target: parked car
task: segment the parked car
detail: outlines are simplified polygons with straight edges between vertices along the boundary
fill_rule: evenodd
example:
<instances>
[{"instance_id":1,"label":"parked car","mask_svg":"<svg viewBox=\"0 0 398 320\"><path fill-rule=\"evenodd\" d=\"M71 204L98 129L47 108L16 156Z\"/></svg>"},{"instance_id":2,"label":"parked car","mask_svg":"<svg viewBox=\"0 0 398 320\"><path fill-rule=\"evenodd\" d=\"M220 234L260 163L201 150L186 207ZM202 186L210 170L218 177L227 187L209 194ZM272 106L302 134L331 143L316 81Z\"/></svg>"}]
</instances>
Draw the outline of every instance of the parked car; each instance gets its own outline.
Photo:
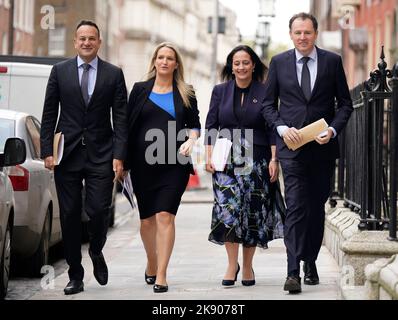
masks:
<instances>
[{"instance_id":1,"label":"parked car","mask_svg":"<svg viewBox=\"0 0 398 320\"><path fill-rule=\"evenodd\" d=\"M3 135L3 127L0 126L0 299L4 298L7 292L10 269L11 245L12 241L14 218L14 195L12 186L7 174L9 169L5 168L25 162L26 152L25 144L23 140L16 138L8 138L7 140L8 135Z\"/></svg>"},{"instance_id":2,"label":"parked car","mask_svg":"<svg viewBox=\"0 0 398 320\"><path fill-rule=\"evenodd\" d=\"M13 230L12 255L12 269L17 268L32 276L40 276L42 266L48 264L49 248L62 240L60 222L59 208L54 179L54 173L44 167L44 162L40 158L40 122L34 117L25 113L0 109L0 128L10 136L15 136L24 140L26 144L26 159L24 163L10 168L8 174L13 186L15 201L15 213Z\"/></svg>"}]
</instances>

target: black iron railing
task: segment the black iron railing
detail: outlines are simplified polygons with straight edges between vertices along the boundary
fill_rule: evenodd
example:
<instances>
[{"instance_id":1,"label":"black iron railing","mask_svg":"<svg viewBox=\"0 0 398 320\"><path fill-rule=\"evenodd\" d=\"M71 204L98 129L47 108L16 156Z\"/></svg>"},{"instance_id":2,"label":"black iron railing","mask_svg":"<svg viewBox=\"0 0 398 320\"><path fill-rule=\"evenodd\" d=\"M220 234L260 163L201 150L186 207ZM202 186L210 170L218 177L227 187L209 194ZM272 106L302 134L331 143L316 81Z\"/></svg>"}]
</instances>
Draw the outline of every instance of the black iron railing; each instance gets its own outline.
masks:
<instances>
[{"instance_id":1,"label":"black iron railing","mask_svg":"<svg viewBox=\"0 0 398 320\"><path fill-rule=\"evenodd\" d=\"M332 206L336 204L336 199L344 199L344 205L360 215L359 229L364 230L389 230L389 240L397 240L397 191L398 173L397 169L398 117L398 63L394 66L393 71L387 69L387 65L384 59L384 51L382 47L381 61L378 65L378 69L370 74L370 79L351 90L351 95L354 106L354 110L345 129L339 137L340 141L341 156L336 169L334 188L330 202ZM386 83L389 78L389 85Z\"/></svg>"}]
</instances>

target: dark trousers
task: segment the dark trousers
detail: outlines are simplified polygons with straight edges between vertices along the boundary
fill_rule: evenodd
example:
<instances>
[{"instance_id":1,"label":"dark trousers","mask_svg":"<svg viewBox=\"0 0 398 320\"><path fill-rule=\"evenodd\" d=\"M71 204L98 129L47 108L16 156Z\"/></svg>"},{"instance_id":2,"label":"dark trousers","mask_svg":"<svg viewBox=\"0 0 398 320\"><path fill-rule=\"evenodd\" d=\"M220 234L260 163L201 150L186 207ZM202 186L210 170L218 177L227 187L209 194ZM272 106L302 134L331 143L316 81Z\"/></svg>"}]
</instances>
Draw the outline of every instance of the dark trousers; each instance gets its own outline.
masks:
<instances>
[{"instance_id":1,"label":"dark trousers","mask_svg":"<svg viewBox=\"0 0 398 320\"><path fill-rule=\"evenodd\" d=\"M285 188L285 198L287 209L284 230L284 240L287 252L288 268L288 275L299 275L300 271L300 260L308 262L315 262L322 244L324 230L325 212L324 206L331 192L331 180L335 166L335 160L315 162L317 161L304 161L293 159L281 159L281 165L283 173Z\"/></svg>"},{"instance_id":2,"label":"dark trousers","mask_svg":"<svg viewBox=\"0 0 398 320\"><path fill-rule=\"evenodd\" d=\"M101 252L106 240L107 228L108 230L109 209L112 199L113 178L114 178L111 161L100 164L93 163L88 160L86 150L84 146L79 145L67 158L62 160L60 165L55 168L55 180L60 210L61 226L66 260L69 266L69 278L72 280L83 280L84 274L84 270L81 262L82 258L81 251L82 188L84 179L85 191L85 210L89 218L88 227L90 239L90 250L97 254Z\"/></svg>"}]
</instances>

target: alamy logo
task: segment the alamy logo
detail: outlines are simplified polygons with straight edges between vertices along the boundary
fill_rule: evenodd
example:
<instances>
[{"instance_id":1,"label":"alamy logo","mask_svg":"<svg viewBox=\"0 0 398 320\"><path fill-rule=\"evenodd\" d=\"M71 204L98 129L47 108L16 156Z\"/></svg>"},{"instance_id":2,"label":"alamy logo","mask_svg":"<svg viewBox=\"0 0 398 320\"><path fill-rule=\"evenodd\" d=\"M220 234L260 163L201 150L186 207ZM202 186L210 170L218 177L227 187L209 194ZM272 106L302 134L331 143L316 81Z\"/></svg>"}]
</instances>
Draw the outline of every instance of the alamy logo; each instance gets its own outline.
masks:
<instances>
[{"instance_id":1,"label":"alamy logo","mask_svg":"<svg viewBox=\"0 0 398 320\"><path fill-rule=\"evenodd\" d=\"M341 271L340 287L344 289L351 289L355 288L355 270L353 266L351 265L343 265Z\"/></svg>"},{"instance_id":2,"label":"alamy logo","mask_svg":"<svg viewBox=\"0 0 398 320\"><path fill-rule=\"evenodd\" d=\"M339 19L338 22L341 28L345 30L350 29L350 30L355 28L355 9L350 6L346 6L341 8L342 15Z\"/></svg>"},{"instance_id":3,"label":"alamy logo","mask_svg":"<svg viewBox=\"0 0 398 320\"><path fill-rule=\"evenodd\" d=\"M44 265L41 269L41 274L45 274L44 275L41 279L40 285L41 283L41 288L44 290L54 289L55 287L55 272L54 267L53 267L49 265Z\"/></svg>"},{"instance_id":4,"label":"alamy logo","mask_svg":"<svg viewBox=\"0 0 398 320\"><path fill-rule=\"evenodd\" d=\"M41 20L41 28L44 30L55 29L55 9L53 6L49 5L45 5L41 7L41 14L43 14L44 15Z\"/></svg>"}]
</instances>

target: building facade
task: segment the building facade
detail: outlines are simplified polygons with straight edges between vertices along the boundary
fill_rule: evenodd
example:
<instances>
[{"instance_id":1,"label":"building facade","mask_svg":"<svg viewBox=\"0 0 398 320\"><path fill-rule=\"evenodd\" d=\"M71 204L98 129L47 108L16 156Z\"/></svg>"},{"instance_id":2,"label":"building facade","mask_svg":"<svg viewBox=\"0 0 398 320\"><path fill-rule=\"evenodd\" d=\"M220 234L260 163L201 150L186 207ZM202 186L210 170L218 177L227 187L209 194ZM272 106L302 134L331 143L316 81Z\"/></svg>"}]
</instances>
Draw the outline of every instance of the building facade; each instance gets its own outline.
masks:
<instances>
[{"instance_id":1,"label":"building facade","mask_svg":"<svg viewBox=\"0 0 398 320\"><path fill-rule=\"evenodd\" d=\"M173 42L180 50L184 60L185 74L186 81L194 85L198 100L202 123L207 112L212 89L211 76L211 59L213 51L212 35L208 33L208 18L213 15L214 0L124 0L120 10L112 13L111 26L118 26L118 28L111 31L110 39L116 43L111 45L110 60L124 68L127 86L130 90L134 82L141 81L145 78L152 53L155 47L160 43L166 41ZM239 42L239 33L236 27L236 15L230 10L220 4L219 14L226 18L225 34L218 34L218 42L217 59L219 71L224 63L227 55L230 51Z\"/></svg>"},{"instance_id":2,"label":"building facade","mask_svg":"<svg viewBox=\"0 0 398 320\"><path fill-rule=\"evenodd\" d=\"M111 1L102 0L69 1L67 0L36 0L35 9L35 25L34 48L34 54L38 56L46 56L69 57L74 56L76 52L74 48L73 40L74 38L76 25L82 20L89 20L96 21L101 31L101 37L104 41L104 45L101 47L100 54L104 59L108 59L108 48L107 44L108 36L109 14Z\"/></svg>"},{"instance_id":3,"label":"building facade","mask_svg":"<svg viewBox=\"0 0 398 320\"><path fill-rule=\"evenodd\" d=\"M311 12L318 18L319 24L319 32L318 45L337 52L342 55L348 82L350 87L353 87L360 82L368 78L370 71L376 69L377 65L380 60L381 48L384 45L385 60L391 69L398 59L398 52L397 48L398 40L397 8L398 0L313 0L311 3Z\"/></svg>"},{"instance_id":4,"label":"building facade","mask_svg":"<svg viewBox=\"0 0 398 320\"><path fill-rule=\"evenodd\" d=\"M36 0L35 9L35 21L34 54L40 56L61 56L70 57L75 55L73 40L75 32L75 27L80 20L85 19L96 21L101 31L101 37L103 41L99 55L106 60L123 68L129 91L135 82L145 79L149 62L153 51L157 44L166 41L173 42L180 50L184 59L186 81L193 84L197 94L202 120L207 112L212 88L211 75L213 46L212 35L208 33L208 20L214 13L214 0L86 0L81 2L62 0ZM217 66L218 75L229 52L239 41L239 32L236 26L236 16L234 12L220 4L219 9L220 16L225 17L225 33L218 35ZM54 9L53 28L43 28L43 20L48 27L48 5Z\"/></svg>"},{"instance_id":5,"label":"building facade","mask_svg":"<svg viewBox=\"0 0 398 320\"><path fill-rule=\"evenodd\" d=\"M34 10L35 0L0 0L0 54L28 55L27 56L33 55L34 16ZM10 29L10 16L13 15L12 22L12 26Z\"/></svg>"}]
</instances>

